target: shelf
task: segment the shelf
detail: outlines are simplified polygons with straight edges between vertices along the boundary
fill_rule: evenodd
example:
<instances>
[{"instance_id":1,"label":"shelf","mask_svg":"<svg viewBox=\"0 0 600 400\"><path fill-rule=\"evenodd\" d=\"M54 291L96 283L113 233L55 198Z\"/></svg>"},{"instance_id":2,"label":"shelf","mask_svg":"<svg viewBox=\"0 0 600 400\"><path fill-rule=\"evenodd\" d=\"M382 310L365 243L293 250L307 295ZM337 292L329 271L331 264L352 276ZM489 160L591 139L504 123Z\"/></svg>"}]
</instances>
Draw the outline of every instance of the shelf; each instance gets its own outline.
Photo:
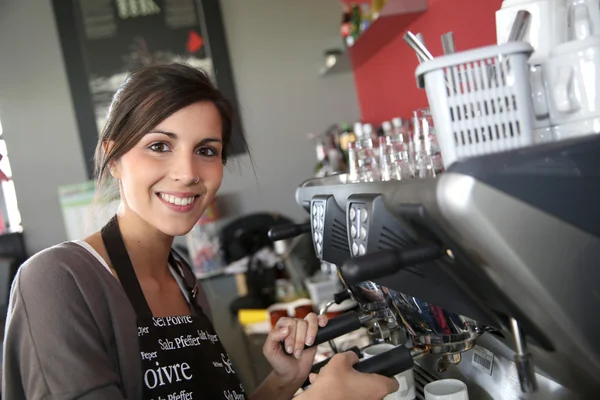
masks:
<instances>
[{"instance_id":1,"label":"shelf","mask_svg":"<svg viewBox=\"0 0 600 400\"><path fill-rule=\"evenodd\" d=\"M406 30L409 25L418 18L428 9L428 0L388 0L377 19L371 22L371 24L348 50L354 69L359 68L362 64L368 60L382 48ZM349 4L354 3L360 3L356 0L339 0L343 3Z\"/></svg>"},{"instance_id":2,"label":"shelf","mask_svg":"<svg viewBox=\"0 0 600 400\"><path fill-rule=\"evenodd\" d=\"M333 54L326 57L325 61L325 65L321 68L320 73L321 76L325 76L332 75L337 73L350 72L352 71L352 66L347 52L343 52L338 54Z\"/></svg>"}]
</instances>

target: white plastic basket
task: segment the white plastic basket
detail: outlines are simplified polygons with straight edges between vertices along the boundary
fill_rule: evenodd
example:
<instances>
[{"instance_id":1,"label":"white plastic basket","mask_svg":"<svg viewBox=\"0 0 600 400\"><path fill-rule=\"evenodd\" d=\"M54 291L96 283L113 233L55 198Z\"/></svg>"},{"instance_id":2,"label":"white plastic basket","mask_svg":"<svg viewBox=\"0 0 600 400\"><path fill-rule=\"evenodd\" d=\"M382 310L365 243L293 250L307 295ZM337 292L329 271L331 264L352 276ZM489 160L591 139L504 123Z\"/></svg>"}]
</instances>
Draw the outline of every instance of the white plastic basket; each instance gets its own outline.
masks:
<instances>
[{"instance_id":1,"label":"white plastic basket","mask_svg":"<svg viewBox=\"0 0 600 400\"><path fill-rule=\"evenodd\" d=\"M513 42L508 44L489 46L439 57L418 66L416 73L418 87L425 88L445 167L449 167L454 161L465 158L509 150L527 146L533 144L533 111L530 88L528 58L534 50L528 43Z\"/></svg>"}]
</instances>

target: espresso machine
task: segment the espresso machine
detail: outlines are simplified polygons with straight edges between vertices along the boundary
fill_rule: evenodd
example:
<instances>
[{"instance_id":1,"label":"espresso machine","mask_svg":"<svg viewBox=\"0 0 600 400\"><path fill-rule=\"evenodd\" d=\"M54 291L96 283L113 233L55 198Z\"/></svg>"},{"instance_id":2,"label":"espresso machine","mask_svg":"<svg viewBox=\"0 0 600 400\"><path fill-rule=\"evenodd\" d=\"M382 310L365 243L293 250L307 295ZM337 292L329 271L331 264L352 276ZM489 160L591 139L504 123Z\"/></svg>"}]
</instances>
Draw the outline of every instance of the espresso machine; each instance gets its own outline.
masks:
<instances>
[{"instance_id":1,"label":"espresso machine","mask_svg":"<svg viewBox=\"0 0 600 400\"><path fill-rule=\"evenodd\" d=\"M375 326L382 339L397 345L393 350L355 365L357 369L391 376L413 367L418 398L423 398L423 386L436 379L458 378L467 384L471 399L577 399L600 398L600 239L600 139L595 135L457 161L436 178L350 183L344 174L304 181L296 191L296 202L310 215L310 223L278 227L269 233L276 240L310 232L318 259L335 265L345 289L335 300L351 297L359 304L358 309L334 318L319 333L315 346L361 327Z\"/></svg>"}]
</instances>

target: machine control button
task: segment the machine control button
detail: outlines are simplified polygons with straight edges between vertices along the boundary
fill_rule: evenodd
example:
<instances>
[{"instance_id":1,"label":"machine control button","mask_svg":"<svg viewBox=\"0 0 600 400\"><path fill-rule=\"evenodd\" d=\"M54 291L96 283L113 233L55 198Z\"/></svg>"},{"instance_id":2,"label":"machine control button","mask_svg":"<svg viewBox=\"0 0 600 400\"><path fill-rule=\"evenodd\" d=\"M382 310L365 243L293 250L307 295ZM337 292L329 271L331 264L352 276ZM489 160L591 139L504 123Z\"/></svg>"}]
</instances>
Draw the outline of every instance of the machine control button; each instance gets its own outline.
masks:
<instances>
[{"instance_id":1,"label":"machine control button","mask_svg":"<svg viewBox=\"0 0 600 400\"><path fill-rule=\"evenodd\" d=\"M357 231L356 226L352 225L351 226L351 236L352 238L356 238L357 236Z\"/></svg>"},{"instance_id":2,"label":"machine control button","mask_svg":"<svg viewBox=\"0 0 600 400\"><path fill-rule=\"evenodd\" d=\"M364 245L360 243L358 251L359 255L361 255L361 256L365 254L366 250Z\"/></svg>"},{"instance_id":3,"label":"machine control button","mask_svg":"<svg viewBox=\"0 0 600 400\"><path fill-rule=\"evenodd\" d=\"M352 206L351 205L350 212L350 220L353 221L355 220L356 216L356 209Z\"/></svg>"},{"instance_id":4,"label":"machine control button","mask_svg":"<svg viewBox=\"0 0 600 400\"><path fill-rule=\"evenodd\" d=\"M354 256L358 255L358 250L359 252L358 245L356 242L353 242L352 245L352 252Z\"/></svg>"},{"instance_id":5,"label":"machine control button","mask_svg":"<svg viewBox=\"0 0 600 400\"><path fill-rule=\"evenodd\" d=\"M316 216L318 210L317 209L317 204L315 203L313 203L312 208L312 215L315 216Z\"/></svg>"},{"instance_id":6,"label":"machine control button","mask_svg":"<svg viewBox=\"0 0 600 400\"><path fill-rule=\"evenodd\" d=\"M313 228L316 230L317 229L319 225L319 221L317 217L313 218Z\"/></svg>"},{"instance_id":7,"label":"machine control button","mask_svg":"<svg viewBox=\"0 0 600 400\"><path fill-rule=\"evenodd\" d=\"M361 227L360 232L360 236L362 240L366 240L367 235L367 231L365 227L363 227L365 226Z\"/></svg>"},{"instance_id":8,"label":"machine control button","mask_svg":"<svg viewBox=\"0 0 600 400\"><path fill-rule=\"evenodd\" d=\"M321 254L322 247L321 244L317 243L316 247L317 249L317 253L320 254Z\"/></svg>"},{"instance_id":9,"label":"machine control button","mask_svg":"<svg viewBox=\"0 0 600 400\"><path fill-rule=\"evenodd\" d=\"M362 213L362 222L367 222L368 218L368 211L365 209L363 209L361 215Z\"/></svg>"}]
</instances>

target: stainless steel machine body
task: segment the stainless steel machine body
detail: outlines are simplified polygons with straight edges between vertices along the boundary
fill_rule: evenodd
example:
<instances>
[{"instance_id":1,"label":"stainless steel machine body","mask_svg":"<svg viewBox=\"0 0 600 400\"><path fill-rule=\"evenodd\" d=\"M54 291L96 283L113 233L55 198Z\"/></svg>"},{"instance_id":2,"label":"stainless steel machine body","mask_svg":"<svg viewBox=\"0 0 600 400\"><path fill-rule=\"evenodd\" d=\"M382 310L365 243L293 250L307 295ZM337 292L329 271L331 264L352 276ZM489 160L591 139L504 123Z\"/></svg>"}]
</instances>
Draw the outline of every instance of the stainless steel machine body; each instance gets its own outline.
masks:
<instances>
[{"instance_id":1,"label":"stainless steel machine body","mask_svg":"<svg viewBox=\"0 0 600 400\"><path fill-rule=\"evenodd\" d=\"M318 257L339 267L340 277L364 310L405 329L415 345L429 345L431 353L461 355L456 359L428 355L416 361L415 372L434 378L453 376L464 380L477 398L511 399L516 398L549 399L596 398L600 392L600 320L597 316L600 303L600 214L596 209L600 201L600 137L595 136L555 143L458 162L439 178L365 183L346 183L343 176L308 180L296 191L296 199L311 215L311 232ZM365 267L369 255L392 250L402 254L432 244L440 247L441 254L422 258L425 262L389 268ZM363 260L362 267L346 262L353 257ZM527 371L534 364L535 374Z\"/></svg>"}]
</instances>

